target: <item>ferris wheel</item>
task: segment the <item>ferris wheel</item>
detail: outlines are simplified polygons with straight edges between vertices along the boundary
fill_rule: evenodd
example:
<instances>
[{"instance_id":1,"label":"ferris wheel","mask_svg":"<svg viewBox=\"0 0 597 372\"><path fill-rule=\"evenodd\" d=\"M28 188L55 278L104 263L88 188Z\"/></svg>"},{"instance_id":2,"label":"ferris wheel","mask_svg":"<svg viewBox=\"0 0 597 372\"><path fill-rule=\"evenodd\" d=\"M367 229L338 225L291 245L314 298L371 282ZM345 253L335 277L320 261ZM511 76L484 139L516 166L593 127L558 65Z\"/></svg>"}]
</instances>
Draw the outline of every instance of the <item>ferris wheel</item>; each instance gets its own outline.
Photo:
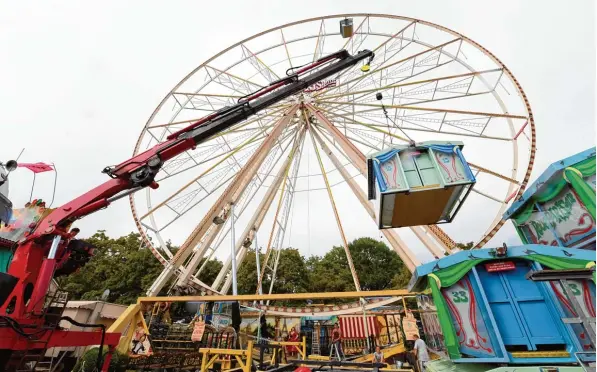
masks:
<instances>
[{"instance_id":1,"label":"ferris wheel","mask_svg":"<svg viewBox=\"0 0 597 372\"><path fill-rule=\"evenodd\" d=\"M504 224L502 216L508 205L521 195L529 179L535 155L535 125L529 102L516 78L493 54L465 36L441 26L412 18L378 14L344 14L302 20L268 30L236 43L201 64L174 87L159 104L142 131L135 148L135 155L164 140L169 134L278 80L293 70L344 48L352 54L367 48L376 54L367 73L356 66L318 83L236 125L187 152L165 163L156 180L161 188L140 192L129 198L133 215L143 240L165 268L148 293L155 294L172 278L177 286L189 286L206 293L225 294L230 289L232 264L242 265L249 249L259 246L265 254L258 283L268 276L271 293L281 249L290 246L310 245L329 239L345 248L349 263L348 241L367 231L382 237L411 271L426 258L450 253L456 242L474 241L477 248L487 243ZM394 145L431 140L463 141L466 158L478 181L453 223L376 231L374 206L367 200L365 156ZM198 278L208 259L223 259L223 268L212 283L202 283ZM358 273L351 266L355 287L359 291ZM341 23L353 30L338 30ZM237 257L232 260L232 245Z\"/></svg>"}]
</instances>

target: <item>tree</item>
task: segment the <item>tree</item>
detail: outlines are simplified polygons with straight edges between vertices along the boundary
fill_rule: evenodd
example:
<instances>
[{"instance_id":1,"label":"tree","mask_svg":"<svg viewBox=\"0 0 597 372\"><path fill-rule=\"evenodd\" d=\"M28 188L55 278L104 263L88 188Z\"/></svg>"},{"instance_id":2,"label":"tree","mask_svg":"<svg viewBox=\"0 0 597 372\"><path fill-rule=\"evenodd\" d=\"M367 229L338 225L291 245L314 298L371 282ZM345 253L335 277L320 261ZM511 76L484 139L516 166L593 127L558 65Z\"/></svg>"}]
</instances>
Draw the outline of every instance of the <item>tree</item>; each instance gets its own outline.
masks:
<instances>
[{"instance_id":1,"label":"tree","mask_svg":"<svg viewBox=\"0 0 597 372\"><path fill-rule=\"evenodd\" d=\"M91 372L96 371L96 366L99 349L99 347L95 347L87 351L77 362L74 368L74 371L78 371ZM125 372L128 364L128 356L119 352L115 349L111 358L110 365L108 371L111 372ZM105 347L103 349L103 355L107 354L109 348Z\"/></svg>"},{"instance_id":2,"label":"tree","mask_svg":"<svg viewBox=\"0 0 597 372\"><path fill-rule=\"evenodd\" d=\"M456 247L462 250L469 250L474 246L474 242L470 241L472 242L464 243L456 243Z\"/></svg>"},{"instance_id":3,"label":"tree","mask_svg":"<svg viewBox=\"0 0 597 372\"><path fill-rule=\"evenodd\" d=\"M276 273L276 278L272 293L303 293L309 291L309 277L307 274L307 267L304 257L300 255L298 249L290 248L280 250L280 257ZM257 273L255 255L255 250L250 249L247 253L237 272L237 282L239 294L254 294L257 290ZM268 293L271 280L269 269L264 276L262 287L264 293ZM273 251L268 265L274 265L275 256ZM260 254L260 261L262 265L265 258L265 254Z\"/></svg>"},{"instance_id":4,"label":"tree","mask_svg":"<svg viewBox=\"0 0 597 372\"><path fill-rule=\"evenodd\" d=\"M77 272L67 277L59 277L59 283L65 291L69 291L73 300L98 300L106 289L110 289L110 294L106 301L124 304L131 304L141 297L162 271L162 266L149 249L144 248L139 234L132 233L116 239L109 238L104 231L98 231L95 235L85 240L96 247L93 258ZM292 293L346 291L355 291L354 284L343 247L334 247L322 257L314 256L305 259L296 248L281 249L280 253L273 293ZM409 281L411 275L398 256L382 242L369 238L359 238L348 244L362 290L380 290L388 288L404 288ZM240 294L251 294L256 292L258 280L254 250L249 249L237 272L238 290ZM211 286L223 266L221 261L214 259L208 261L198 277L203 282ZM262 284L263 292L268 293L271 281L271 271L267 270ZM269 265L274 266L275 255L271 256ZM161 294L165 295L170 285L166 284ZM177 250L168 240L166 244L173 250ZM263 263L265 256L262 252L259 262Z\"/></svg>"},{"instance_id":5,"label":"tree","mask_svg":"<svg viewBox=\"0 0 597 372\"><path fill-rule=\"evenodd\" d=\"M258 281L257 273L255 255L255 249L249 249L246 254L244 260L238 268L237 273L237 286L239 294L252 294L256 293L257 285L257 279ZM260 254L260 261L262 264L265 257L264 254ZM262 288L266 288L265 284L264 282ZM267 281L268 286L270 281ZM231 288L229 292L231 293Z\"/></svg>"},{"instance_id":6,"label":"tree","mask_svg":"<svg viewBox=\"0 0 597 372\"><path fill-rule=\"evenodd\" d=\"M163 269L162 265L155 258L149 249L144 248L139 234L132 233L116 239L109 238L104 231L99 231L85 241L95 246L94 255L90 261L77 272L66 277L59 278L59 283L63 289L70 293L71 299L78 300L98 300L106 289L110 289L110 294L106 301L124 304L134 303L154 281Z\"/></svg>"},{"instance_id":7,"label":"tree","mask_svg":"<svg viewBox=\"0 0 597 372\"><path fill-rule=\"evenodd\" d=\"M223 266L223 263L217 259L213 259L208 261L203 269L200 273L198 279L204 283L210 285L213 283L217 276ZM204 263L206 258L202 258L198 267L201 267Z\"/></svg>"},{"instance_id":8,"label":"tree","mask_svg":"<svg viewBox=\"0 0 597 372\"><path fill-rule=\"evenodd\" d=\"M360 284L362 290L381 290L401 285L410 279L410 273L396 253L389 249L385 243L367 237L353 240L348 246ZM354 291L355 287L349 267L345 252L343 247L335 247L322 257L312 257L306 262L311 274L311 290L317 292L344 291Z\"/></svg>"}]
</instances>

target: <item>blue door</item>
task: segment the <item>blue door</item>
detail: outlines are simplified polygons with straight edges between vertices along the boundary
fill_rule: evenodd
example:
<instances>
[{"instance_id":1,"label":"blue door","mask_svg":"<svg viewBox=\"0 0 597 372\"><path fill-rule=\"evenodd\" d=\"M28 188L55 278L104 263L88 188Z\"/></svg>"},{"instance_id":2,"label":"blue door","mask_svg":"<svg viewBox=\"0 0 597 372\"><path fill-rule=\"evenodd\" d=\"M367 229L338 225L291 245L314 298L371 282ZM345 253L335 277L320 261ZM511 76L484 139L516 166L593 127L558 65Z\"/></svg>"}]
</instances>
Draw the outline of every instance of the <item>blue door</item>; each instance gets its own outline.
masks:
<instances>
[{"instance_id":1,"label":"blue door","mask_svg":"<svg viewBox=\"0 0 597 372\"><path fill-rule=\"evenodd\" d=\"M505 345L524 347L528 350L540 350L542 345L566 344L561 333L562 327L558 324L563 322L550 311L543 292L539 284L526 279L525 276L530 270L529 262L517 261L515 270L491 273L487 272L484 265L477 266L477 270L489 303Z\"/></svg>"}]
</instances>

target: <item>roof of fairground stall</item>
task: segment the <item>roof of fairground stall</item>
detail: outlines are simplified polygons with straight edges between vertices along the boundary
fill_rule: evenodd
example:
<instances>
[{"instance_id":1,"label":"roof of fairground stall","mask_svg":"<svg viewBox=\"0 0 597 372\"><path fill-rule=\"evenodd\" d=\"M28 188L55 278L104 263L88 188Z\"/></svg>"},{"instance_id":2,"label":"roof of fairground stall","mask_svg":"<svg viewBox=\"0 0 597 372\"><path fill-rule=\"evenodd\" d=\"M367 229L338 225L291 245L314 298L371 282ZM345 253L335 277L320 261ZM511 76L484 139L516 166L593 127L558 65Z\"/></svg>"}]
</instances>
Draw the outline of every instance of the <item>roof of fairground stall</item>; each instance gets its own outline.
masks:
<instances>
[{"instance_id":1,"label":"roof of fairground stall","mask_svg":"<svg viewBox=\"0 0 597 372\"><path fill-rule=\"evenodd\" d=\"M547 185L548 185L553 178L560 175L565 168L572 166L584 160L591 158L595 158L596 154L596 146L561 160L553 163L526 189L521 198L514 202L506 212L504 213L503 218L508 219L518 211L538 192Z\"/></svg>"},{"instance_id":2,"label":"roof of fairground stall","mask_svg":"<svg viewBox=\"0 0 597 372\"><path fill-rule=\"evenodd\" d=\"M493 248L478 249L461 251L431 262L421 265L416 268L408 287L410 291L422 291L426 289L428 282L425 278L430 274L438 272L467 261L471 263L469 270L475 265L483 261L501 259L524 258L530 256L536 257L541 256L549 258L556 258L554 261L585 262L591 262L596 260L595 251L590 250L572 249L564 249L556 247L534 244L527 245L507 247L507 257L496 257Z\"/></svg>"}]
</instances>

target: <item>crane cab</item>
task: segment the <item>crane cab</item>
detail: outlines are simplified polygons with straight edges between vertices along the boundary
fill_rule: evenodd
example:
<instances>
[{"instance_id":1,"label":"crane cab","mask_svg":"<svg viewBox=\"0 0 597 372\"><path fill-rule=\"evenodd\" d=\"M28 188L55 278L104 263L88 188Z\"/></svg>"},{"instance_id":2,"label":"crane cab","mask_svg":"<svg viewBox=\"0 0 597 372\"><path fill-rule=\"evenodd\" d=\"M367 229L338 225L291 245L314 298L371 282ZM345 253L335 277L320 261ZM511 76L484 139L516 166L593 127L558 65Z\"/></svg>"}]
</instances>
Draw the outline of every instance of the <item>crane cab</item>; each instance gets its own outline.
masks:
<instances>
[{"instance_id":1,"label":"crane cab","mask_svg":"<svg viewBox=\"0 0 597 372\"><path fill-rule=\"evenodd\" d=\"M369 200L377 200L377 214L379 229L445 223L451 222L474 185L476 180L462 153L463 142L437 142L433 141L401 146L395 146L373 154L367 159L368 171L368 186Z\"/></svg>"}]
</instances>

